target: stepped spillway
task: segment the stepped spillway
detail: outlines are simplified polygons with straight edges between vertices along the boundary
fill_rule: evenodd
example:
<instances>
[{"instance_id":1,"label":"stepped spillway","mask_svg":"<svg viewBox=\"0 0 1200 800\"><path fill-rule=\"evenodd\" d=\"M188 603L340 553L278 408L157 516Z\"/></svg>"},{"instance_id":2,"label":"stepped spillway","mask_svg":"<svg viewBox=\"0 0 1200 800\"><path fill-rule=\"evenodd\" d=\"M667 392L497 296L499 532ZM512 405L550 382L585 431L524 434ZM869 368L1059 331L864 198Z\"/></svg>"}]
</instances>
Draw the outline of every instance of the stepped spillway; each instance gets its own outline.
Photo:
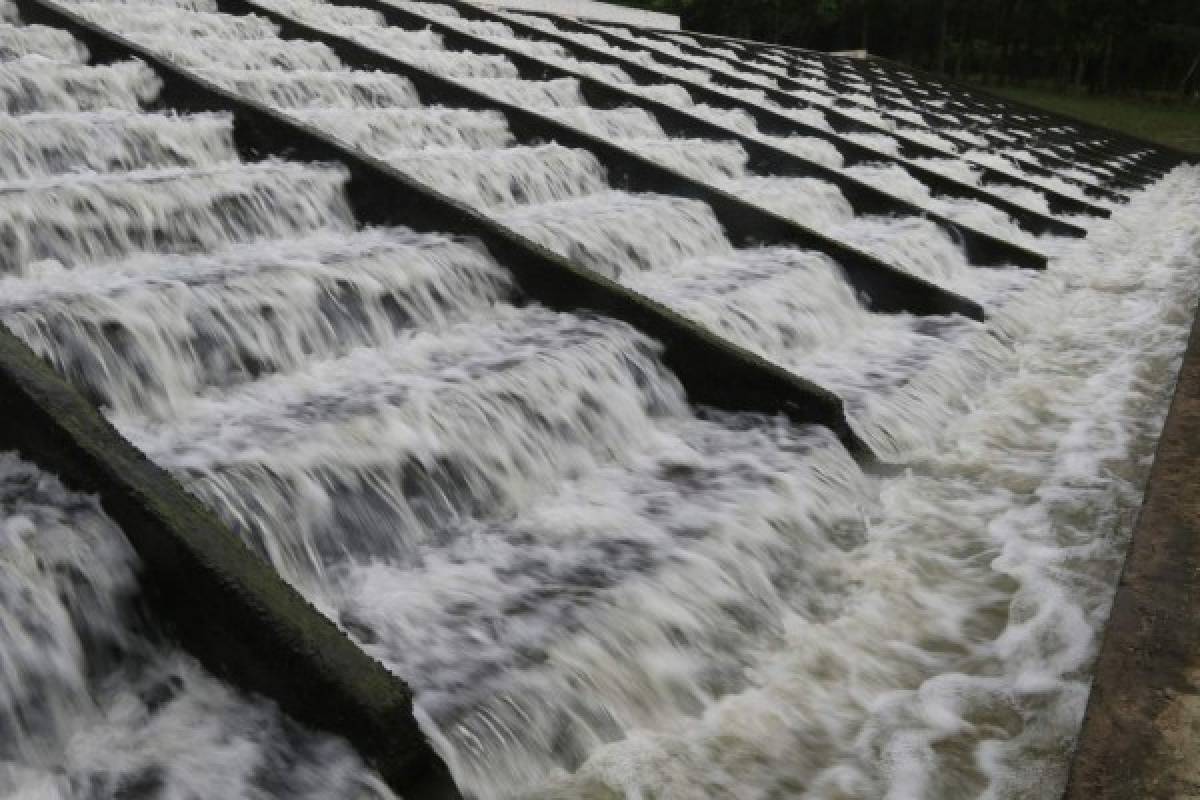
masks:
<instances>
[{"instance_id":1,"label":"stepped spillway","mask_svg":"<svg viewBox=\"0 0 1200 800\"><path fill-rule=\"evenodd\" d=\"M118 529L89 497L66 491L56 479L10 453L0 454L0 596L4 604L4 623L0 628L0 656L4 677L0 690L0 789L7 797L73 797L83 789L99 797L152 795L253 797L268 794L294 798L356 797L385 799L395 797L342 741L305 732L264 701L245 696L218 681L147 622L139 599L138 560Z\"/></svg>"},{"instance_id":2,"label":"stepped spillway","mask_svg":"<svg viewBox=\"0 0 1200 800\"><path fill-rule=\"evenodd\" d=\"M329 4L299 0L64 3L66 11L162 60L95 63L70 31L25 23L5 5L0 42L0 322L96 406L121 435L217 515L230 531L360 647L413 689L416 719L464 797L1054 797L1062 788L1094 657L1200 289L1200 168L1183 164L1150 176L1154 156L1107 141L1071 152L1031 120L1007 133L999 113L837 73L820 60L711 47L681 36L431 3ZM102 797L154 792L236 797L390 797L390 789L342 740L307 730L276 709L227 685L176 647L140 612L136 555L94 501L63 488L25 453L0 455L0 663L1 789L64 795L86 784ZM803 419L698 405L661 342L614 315L538 302L512 260L455 225L362 224L363 161L320 162L246 146L240 102L400 175L416 193L608 287L648 299L764 364L835 393L863 449ZM984 317L881 307L845 259L856 252L913 287L977 302ZM1046 270L976 263L954 224L1048 257ZM802 241L752 241L730 209L798 226ZM184 114L178 80L217 87L232 108ZM627 155L679 178L653 192L627 179ZM659 103L693 116L711 136L686 136ZM860 183L894 204L890 213L860 212ZM792 155L807 171L770 167L758 146ZM560 126L535 136L513 106ZM997 130L984 136L958 125L970 113ZM370 69L350 43L384 59ZM1035 234L1031 219L1065 227Z\"/></svg>"}]
</instances>

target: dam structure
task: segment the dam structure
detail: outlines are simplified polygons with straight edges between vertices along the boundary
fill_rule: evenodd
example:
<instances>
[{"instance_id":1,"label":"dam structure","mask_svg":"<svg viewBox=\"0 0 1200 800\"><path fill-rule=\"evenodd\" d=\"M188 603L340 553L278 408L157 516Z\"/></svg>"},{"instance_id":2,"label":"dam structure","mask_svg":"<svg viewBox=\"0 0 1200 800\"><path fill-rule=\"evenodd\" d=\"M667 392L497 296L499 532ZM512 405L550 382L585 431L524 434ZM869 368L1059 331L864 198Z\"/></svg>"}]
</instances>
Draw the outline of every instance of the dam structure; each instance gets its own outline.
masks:
<instances>
[{"instance_id":1,"label":"dam structure","mask_svg":"<svg viewBox=\"0 0 1200 800\"><path fill-rule=\"evenodd\" d=\"M1184 595L1157 576L1192 564L1186 523L1165 522L1189 467L1189 391L1200 384L1188 346L1200 292L1200 166L1190 156L890 64L682 31L676 21L593 3L329 0L0 0L0 795L21 797L422 798L1023 798L1094 797L1154 770L1153 746L1124 747L1113 732L1158 717L1161 697L1123 694L1122 671L1173 682L1190 643L1130 666Z\"/></svg>"}]
</instances>

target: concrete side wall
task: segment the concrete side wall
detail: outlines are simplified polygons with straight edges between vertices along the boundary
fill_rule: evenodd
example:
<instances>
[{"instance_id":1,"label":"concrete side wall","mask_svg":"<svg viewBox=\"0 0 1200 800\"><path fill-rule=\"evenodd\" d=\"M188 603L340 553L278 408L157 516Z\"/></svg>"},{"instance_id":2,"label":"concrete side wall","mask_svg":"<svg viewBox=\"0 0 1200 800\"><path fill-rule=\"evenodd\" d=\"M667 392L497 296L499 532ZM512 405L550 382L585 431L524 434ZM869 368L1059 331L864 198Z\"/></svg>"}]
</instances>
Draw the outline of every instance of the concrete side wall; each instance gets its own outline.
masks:
<instances>
[{"instance_id":1,"label":"concrete side wall","mask_svg":"<svg viewBox=\"0 0 1200 800\"><path fill-rule=\"evenodd\" d=\"M1088 707L1066 794L1066 800L1162 800L1200 797L1200 626L1196 619L1200 601L1200 431L1200 317L1195 323L1174 399L1159 445L1144 501L1101 648Z\"/></svg>"},{"instance_id":2,"label":"concrete side wall","mask_svg":"<svg viewBox=\"0 0 1200 800\"><path fill-rule=\"evenodd\" d=\"M680 17L662 13L633 9L592 0L482 0L479 5L516 11L539 12L642 27L675 30L680 30Z\"/></svg>"}]
</instances>

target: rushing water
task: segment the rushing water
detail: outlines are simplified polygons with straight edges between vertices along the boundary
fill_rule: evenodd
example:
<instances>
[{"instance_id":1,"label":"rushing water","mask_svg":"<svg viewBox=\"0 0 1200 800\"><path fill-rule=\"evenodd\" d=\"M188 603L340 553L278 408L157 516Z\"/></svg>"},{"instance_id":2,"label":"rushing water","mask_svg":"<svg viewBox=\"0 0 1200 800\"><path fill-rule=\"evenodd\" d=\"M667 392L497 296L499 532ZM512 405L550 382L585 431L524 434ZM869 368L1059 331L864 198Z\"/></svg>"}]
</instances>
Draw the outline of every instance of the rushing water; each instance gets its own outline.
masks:
<instances>
[{"instance_id":1,"label":"rushing water","mask_svg":"<svg viewBox=\"0 0 1200 800\"><path fill-rule=\"evenodd\" d=\"M98 509L95 499L66 491L55 479L9 453L0 453L0 752L0 794L12 798L167 797L392 798L392 794L361 763L344 743L303 731L263 701L244 697L211 677L189 657L164 641L139 607L136 558L117 527Z\"/></svg>"},{"instance_id":2,"label":"rushing water","mask_svg":"<svg viewBox=\"0 0 1200 800\"><path fill-rule=\"evenodd\" d=\"M866 312L837 269L796 249L734 249L710 209L694 200L611 190L601 163L589 152L552 145L517 145L498 114L425 106L401 77L389 76L389 88L368 98L358 84L385 82L379 73L354 73L329 60L329 52L306 42L274 42L256 27L228 48L216 45L247 27L201 14L214 33L200 41L134 31L131 35L249 97L285 110L390 163L420 181L496 217L522 233L579 262L690 313L744 345L843 392L864 429L876 428L874 406L859 399L863 391L889 393L963 331L962 321L931 322L903 316L881 318ZM1031 278L1025 274L974 270L959 246L933 224L916 218L857 217L835 186L816 180L751 176L744 150L735 142L670 139L646 112L589 109L574 79L532 81L497 76L490 66L472 78L471 85L509 101L538 108L596 132L616 132L628 146L696 178L741 195L769 209L879 253L898 266L988 303L999 299ZM427 37L425 49L412 50L403 40L414 32L364 24L364 17L312 3L304 10L295 2L278 7L425 68L457 76L461 69L473 70L474 57L444 50L437 38ZM838 359L816 352L817 345L836 336L845 339L850 329L864 336L846 348L874 376L864 382L861 367L841 370ZM134 12L86 4L81 7L91 18L116 24ZM824 331L822 338L795 334L796 308ZM857 323L834 334L847 318L876 319L878 331ZM306 53L314 59L289 70L278 67L281 57L299 62ZM297 90L296 74L304 74L303 87L320 86L320 93ZM698 290L718 283L728 288L716 293ZM361 115L336 114L340 108L361 109ZM837 303L828 307L810 301L819 296ZM215 57L226 48L231 54L225 61ZM906 438L899 449L919 444ZM182 31L198 27L184 21ZM459 133L447 135L447 123Z\"/></svg>"},{"instance_id":3,"label":"rushing water","mask_svg":"<svg viewBox=\"0 0 1200 800\"><path fill-rule=\"evenodd\" d=\"M862 469L825 429L692 407L653 342L619 322L531 305L477 241L356 224L344 194L347 173L338 166L240 160L229 116L142 112L159 88L154 72L135 62L93 67L72 39L44 28L0 27L0 286L0 319L88 395L129 439L182 481L323 612L415 688L422 723L464 790L477 797L1053 798L1084 706L1089 669L1200 284L1200 171L1183 168L1130 200L1080 242L1032 240L1054 256L1047 274L975 269L943 232L920 218L861 218L826 181L751 174L736 142L674 140L643 110L589 108L575 80L523 81L507 59L448 51L435 31L388 28L369 10L272 0L271 7L597 134L986 303L989 322L870 312L828 256L791 247L734 247L704 202L613 188L600 160L585 150L516 141L502 113L429 106L402 76L346 69L327 47L278 39L265 19L222 15L206 0L76 5L80 12L247 98L280 109L563 254L840 393L860 434L889 465ZM0 455L0 729L0 787L38 796L388 797L343 744L304 732L263 704L237 696L159 639L138 608L134 556L91 499L74 496L28 464ZM647 87L494 23L473 23L434 3L397 5L757 133L745 112L697 107L676 80L704 80L730 67L720 53ZM937 201L900 164L852 168L893 194ZM1011 222L980 203L957 209L1011 233ZM799 137L788 145L839 167L834 151ZM638 64L659 64L645 42L625 31Z\"/></svg>"},{"instance_id":4,"label":"rushing water","mask_svg":"<svg viewBox=\"0 0 1200 800\"><path fill-rule=\"evenodd\" d=\"M739 89L718 78L725 76L778 88L776 84L754 71L743 70L723 59L691 55L670 44L620 28L603 28L641 49L633 49L611 44L595 34L563 31L553 21L511 13L509 17L553 35L566 38L606 54L652 67L681 79L696 81L736 99L791 117L815 128L830 129L823 111L833 111L872 126L877 132L849 134L845 138L883 153L899 157L897 134L906 142L925 145L955 156L955 145L933 132L923 118L913 113L893 112L887 118L872 110L876 102L868 95L837 94L820 80L811 82L816 91L796 90L790 94L809 103L807 108L794 109L783 106L757 89ZM1055 169L1053 174L1027 173L1024 167L1036 160L1036 152L1022 148L990 149L987 140L964 131L959 120L953 117L952 135L969 146L966 155L953 158L953 163L964 167L951 175L966 184L979 186L998 196L1045 212L1045 198L1035 189L1001 183L982 185L972 167L988 166L994 170L1078 199L1085 199L1080 186L1093 184L1092 180L1080 180L1077 170ZM963 213L979 203L948 204L918 199L917 203L969 225L978 226L978 214ZM730 124L727 112L702 114L745 134L758 135L754 121ZM704 66L709 71L696 71L663 64L662 54ZM779 136L766 136L762 139L809 158L813 156ZM983 230L1020 240L1020 231L998 229L994 223ZM914 165L928 166L927 159L912 159ZM859 107L845 107L848 97L859 103ZM760 68L757 62L742 62L742 67Z\"/></svg>"}]
</instances>

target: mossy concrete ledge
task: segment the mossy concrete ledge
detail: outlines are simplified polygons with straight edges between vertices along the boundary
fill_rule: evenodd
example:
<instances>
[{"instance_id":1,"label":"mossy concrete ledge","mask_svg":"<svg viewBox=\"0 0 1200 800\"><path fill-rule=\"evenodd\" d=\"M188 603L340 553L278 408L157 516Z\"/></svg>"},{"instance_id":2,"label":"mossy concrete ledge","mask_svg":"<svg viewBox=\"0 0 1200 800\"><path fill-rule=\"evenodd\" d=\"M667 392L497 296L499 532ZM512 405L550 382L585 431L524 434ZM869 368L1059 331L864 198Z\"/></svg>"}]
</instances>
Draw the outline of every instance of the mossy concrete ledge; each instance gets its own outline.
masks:
<instances>
[{"instance_id":1,"label":"mossy concrete ledge","mask_svg":"<svg viewBox=\"0 0 1200 800\"><path fill-rule=\"evenodd\" d=\"M149 605L178 642L210 670L239 687L274 700L287 713L304 724L347 738L390 785L409 796L455 796L448 772L419 729L412 710L412 696L406 684L365 653L295 591L171 477L130 444L88 402L4 326L0 325L0 449L13 450L60 476L71 488L96 493L105 512L121 527L141 559L143 588Z\"/></svg>"},{"instance_id":2,"label":"mossy concrete ledge","mask_svg":"<svg viewBox=\"0 0 1200 800\"><path fill-rule=\"evenodd\" d=\"M1200 329L1200 319L1196 320L1170 412L1165 425L1096 666L1089 703L1065 796L1066 800L1159 800L1200 797L1200 496Z\"/></svg>"}]
</instances>

